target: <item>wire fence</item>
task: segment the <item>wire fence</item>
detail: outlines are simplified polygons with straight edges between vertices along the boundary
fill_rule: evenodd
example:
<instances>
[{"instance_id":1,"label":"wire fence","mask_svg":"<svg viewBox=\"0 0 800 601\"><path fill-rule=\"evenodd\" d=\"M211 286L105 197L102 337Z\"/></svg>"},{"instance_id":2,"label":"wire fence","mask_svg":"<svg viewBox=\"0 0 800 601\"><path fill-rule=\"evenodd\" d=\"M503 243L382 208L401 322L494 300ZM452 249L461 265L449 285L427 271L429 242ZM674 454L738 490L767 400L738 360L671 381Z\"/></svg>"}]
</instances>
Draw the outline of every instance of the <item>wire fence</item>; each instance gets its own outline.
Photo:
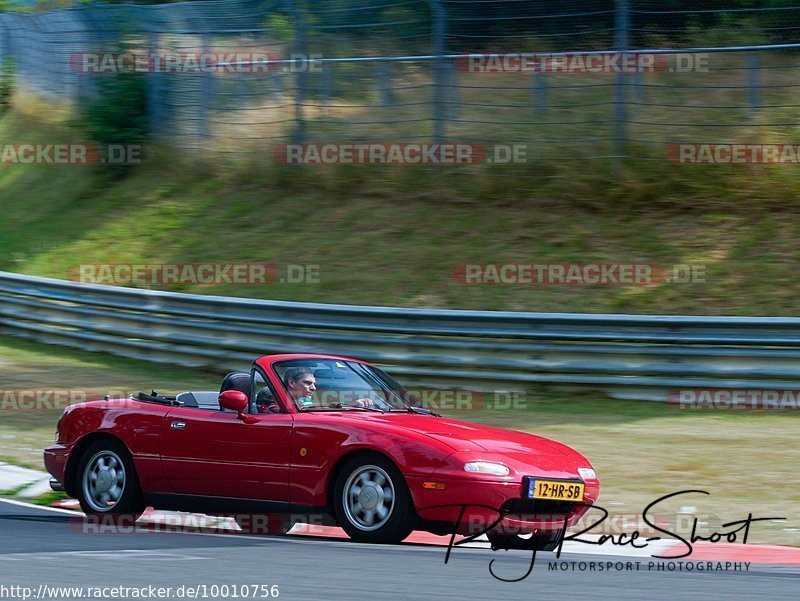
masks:
<instances>
[{"instance_id":1,"label":"wire fence","mask_svg":"<svg viewBox=\"0 0 800 601\"><path fill-rule=\"evenodd\" d=\"M218 0L153 5L97 4L37 13L0 12L0 58L13 60L17 87L51 99L70 99L82 106L102 92L102 79L140 72L145 86L150 132L181 147L213 152L271 152L277 161L308 160L347 162L343 147L354 143L380 145L425 143L470 145L472 161L509 162L520 147L526 161L543 159L576 160L611 157L663 160L677 144L790 144L799 124L797 94L800 57L800 0L718 1L592 0L582 2L507 0ZM323 144L339 146L326 156Z\"/></svg>"}]
</instances>

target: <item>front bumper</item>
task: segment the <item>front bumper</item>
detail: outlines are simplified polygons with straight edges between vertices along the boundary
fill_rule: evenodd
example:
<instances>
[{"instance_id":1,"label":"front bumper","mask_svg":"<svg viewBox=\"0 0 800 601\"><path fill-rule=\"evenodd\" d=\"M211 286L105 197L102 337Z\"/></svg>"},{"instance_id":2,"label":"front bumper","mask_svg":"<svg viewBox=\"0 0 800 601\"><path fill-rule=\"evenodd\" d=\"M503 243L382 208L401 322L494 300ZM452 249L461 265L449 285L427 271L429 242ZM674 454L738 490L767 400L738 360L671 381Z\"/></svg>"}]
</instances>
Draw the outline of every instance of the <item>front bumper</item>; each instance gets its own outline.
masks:
<instances>
[{"instance_id":1,"label":"front bumper","mask_svg":"<svg viewBox=\"0 0 800 601\"><path fill-rule=\"evenodd\" d=\"M56 444L48 447L44 451L44 464L47 470L56 482L62 485L62 490L64 490L64 485L66 482L66 468L72 446ZM53 483L51 479L51 487L54 490L60 490L53 487Z\"/></svg>"},{"instance_id":2,"label":"front bumper","mask_svg":"<svg viewBox=\"0 0 800 601\"><path fill-rule=\"evenodd\" d=\"M567 527L575 525L597 499L600 484L595 480L585 482L583 503L524 499L522 495L522 481L484 481L472 479L429 477L412 477L407 479L418 515L424 521L451 525L448 531L463 535L474 535L489 531L520 534L539 533L561 529L566 518ZM428 489L422 484L432 480L447 485L445 490Z\"/></svg>"}]
</instances>

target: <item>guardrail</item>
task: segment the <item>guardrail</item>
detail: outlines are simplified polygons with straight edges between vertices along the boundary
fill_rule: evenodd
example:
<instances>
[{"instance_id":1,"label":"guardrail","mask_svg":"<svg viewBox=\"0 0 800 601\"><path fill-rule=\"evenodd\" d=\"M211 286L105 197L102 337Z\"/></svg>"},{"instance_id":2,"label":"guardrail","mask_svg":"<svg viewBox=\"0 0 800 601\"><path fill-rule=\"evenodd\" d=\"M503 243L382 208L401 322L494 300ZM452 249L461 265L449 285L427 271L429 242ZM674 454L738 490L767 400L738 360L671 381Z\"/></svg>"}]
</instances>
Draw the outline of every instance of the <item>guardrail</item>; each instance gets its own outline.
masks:
<instances>
[{"instance_id":1,"label":"guardrail","mask_svg":"<svg viewBox=\"0 0 800 601\"><path fill-rule=\"evenodd\" d=\"M404 381L416 385L513 390L537 384L596 389L618 398L664 400L671 390L700 388L800 390L800 318L709 317L534 313L410 309L256 300L187 294L87 284L0 272L0 333L56 344L190 367L202 367L222 371L247 367L256 356L279 352L320 352L358 357L384 366Z\"/></svg>"}]
</instances>

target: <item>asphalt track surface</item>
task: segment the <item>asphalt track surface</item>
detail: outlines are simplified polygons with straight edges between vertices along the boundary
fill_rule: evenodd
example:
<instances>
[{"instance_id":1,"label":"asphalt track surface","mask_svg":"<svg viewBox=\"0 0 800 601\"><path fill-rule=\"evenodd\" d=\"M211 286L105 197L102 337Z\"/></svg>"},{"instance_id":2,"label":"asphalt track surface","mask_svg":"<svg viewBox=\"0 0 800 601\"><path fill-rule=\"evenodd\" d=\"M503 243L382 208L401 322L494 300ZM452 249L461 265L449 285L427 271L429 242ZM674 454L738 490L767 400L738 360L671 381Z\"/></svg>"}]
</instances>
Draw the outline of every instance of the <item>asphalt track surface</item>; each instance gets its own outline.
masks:
<instances>
[{"instance_id":1,"label":"asphalt track surface","mask_svg":"<svg viewBox=\"0 0 800 601\"><path fill-rule=\"evenodd\" d=\"M434 599L485 600L505 599L674 600L749 599L767 597L773 600L797 598L800 587L800 567L751 565L748 571L648 571L649 558L638 558L641 569L628 571L548 571L548 563L556 560L554 553L540 553L533 571L526 579L511 583L494 579L488 569L493 558L495 574L508 579L522 577L530 563L530 553L521 551L493 551L481 548L456 548L445 565L445 547L408 544L385 546L357 544L344 539L318 539L304 536L262 537L227 534L182 534L158 532L138 532L123 534L84 534L70 514L0 501L0 599L18 598L9 587L30 587L35 599L41 585L92 587L173 587L207 585L205 598L211 598L211 585L277 585L280 600L377 599ZM559 561L592 564L611 562L636 562L637 558L573 554L564 554ZM75 596L57 596L52 593L38 598L71 599Z\"/></svg>"}]
</instances>

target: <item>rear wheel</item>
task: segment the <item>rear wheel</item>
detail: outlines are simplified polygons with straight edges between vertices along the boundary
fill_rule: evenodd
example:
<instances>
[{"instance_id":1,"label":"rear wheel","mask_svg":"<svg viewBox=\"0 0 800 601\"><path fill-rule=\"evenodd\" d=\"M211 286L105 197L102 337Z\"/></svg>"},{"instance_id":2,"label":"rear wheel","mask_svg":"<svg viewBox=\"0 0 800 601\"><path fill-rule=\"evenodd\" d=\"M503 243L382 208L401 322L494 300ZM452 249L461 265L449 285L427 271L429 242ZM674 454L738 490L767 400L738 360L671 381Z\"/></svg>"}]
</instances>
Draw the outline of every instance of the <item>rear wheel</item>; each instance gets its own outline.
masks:
<instances>
[{"instance_id":1,"label":"rear wheel","mask_svg":"<svg viewBox=\"0 0 800 601\"><path fill-rule=\"evenodd\" d=\"M135 468L127 450L120 442L110 439L97 441L88 447L81 458L77 471L78 482L76 487L81 508L87 516L97 516L108 522L116 524L123 522L132 523L144 512L145 505Z\"/></svg>"},{"instance_id":2,"label":"rear wheel","mask_svg":"<svg viewBox=\"0 0 800 601\"><path fill-rule=\"evenodd\" d=\"M336 480L333 498L335 515L340 525L353 540L372 543L399 543L410 534L416 521L416 515L409 490L401 473L391 461L379 454L365 454L354 457L344 465Z\"/></svg>"}]
</instances>

